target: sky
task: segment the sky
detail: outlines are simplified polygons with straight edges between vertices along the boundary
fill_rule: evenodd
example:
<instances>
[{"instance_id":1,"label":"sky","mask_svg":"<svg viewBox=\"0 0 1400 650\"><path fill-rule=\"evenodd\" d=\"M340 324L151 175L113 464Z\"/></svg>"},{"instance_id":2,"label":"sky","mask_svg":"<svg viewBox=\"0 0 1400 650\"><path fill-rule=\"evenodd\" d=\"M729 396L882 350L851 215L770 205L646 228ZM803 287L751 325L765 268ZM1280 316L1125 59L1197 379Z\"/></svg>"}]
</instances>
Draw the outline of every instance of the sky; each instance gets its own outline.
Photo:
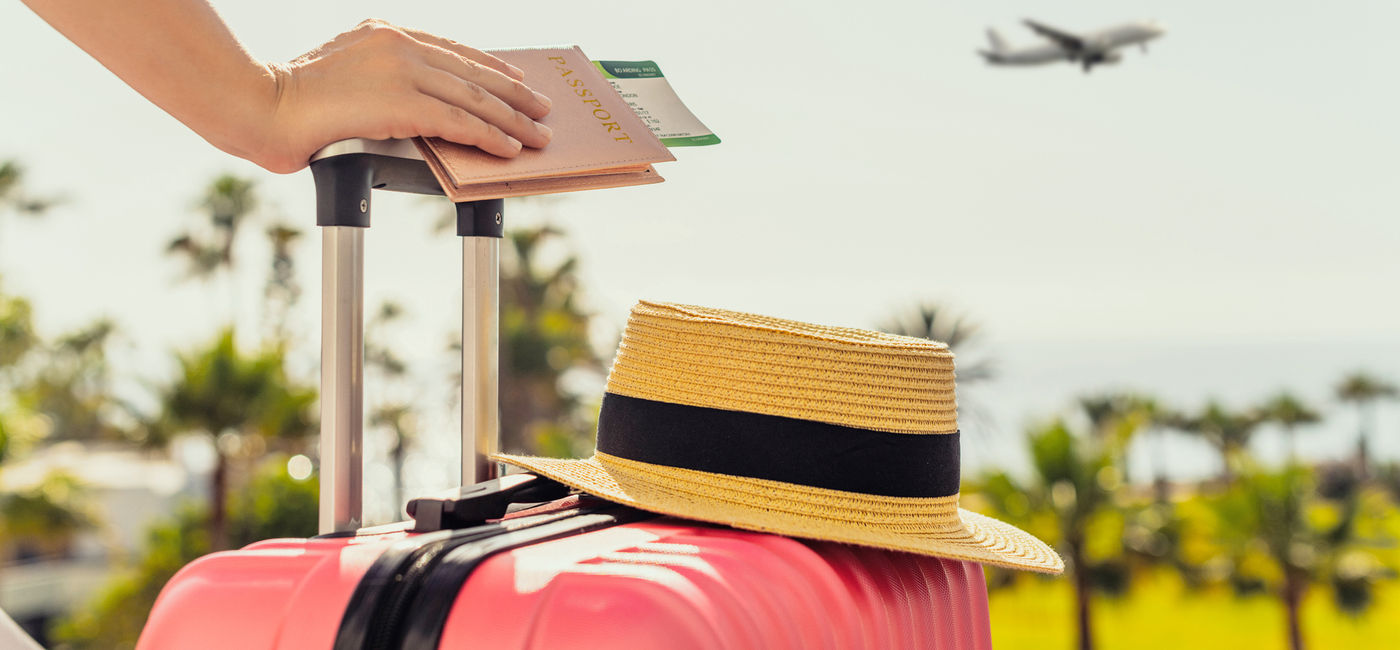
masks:
<instances>
[{"instance_id":1,"label":"sky","mask_svg":"<svg viewBox=\"0 0 1400 650\"><path fill-rule=\"evenodd\" d=\"M1400 6L1390 2L889 2L575 2L483 3L246 0L216 3L233 30L258 58L289 60L370 16L422 28L483 48L575 42L594 59L653 59L693 111L725 141L719 146L678 150L660 185L576 194L554 202L507 209L508 224L549 219L565 228L582 263L586 302L601 316L600 341L613 337L636 298L680 301L838 325L873 327L917 301L938 300L984 325L986 350L1001 362L1002 378L969 394L1003 435L1080 393L1116 383L1169 393L1190 404L1221 393L1243 404L1287 385L1320 401L1345 368L1400 378L1399 203L1395 190L1400 87L1393 82ZM278 176L217 151L137 95L24 8L0 3L0 156L25 164L31 189L67 198L43 221L0 220L0 267L7 289L34 297L41 325L60 330L106 314L121 323L135 366L168 372L170 349L190 345L231 315L256 326L265 246L250 236L238 254L252 272L229 287L179 283L180 266L160 256L164 245L192 216L198 191L217 173L254 178L273 218L311 229L314 210L309 172ZM439 207L420 197L378 197L368 244L368 301L395 297L413 316L398 333L411 357L436 359L459 311L459 243L427 233ZM1014 45L1036 41L1018 21L1026 16L1076 31L1154 17L1170 30L1164 38L1088 75L1067 64L1029 69L990 69L974 54L993 25ZM299 251L300 278L307 293L293 323L311 351L303 368L314 376L320 238L309 232Z\"/></svg>"}]
</instances>

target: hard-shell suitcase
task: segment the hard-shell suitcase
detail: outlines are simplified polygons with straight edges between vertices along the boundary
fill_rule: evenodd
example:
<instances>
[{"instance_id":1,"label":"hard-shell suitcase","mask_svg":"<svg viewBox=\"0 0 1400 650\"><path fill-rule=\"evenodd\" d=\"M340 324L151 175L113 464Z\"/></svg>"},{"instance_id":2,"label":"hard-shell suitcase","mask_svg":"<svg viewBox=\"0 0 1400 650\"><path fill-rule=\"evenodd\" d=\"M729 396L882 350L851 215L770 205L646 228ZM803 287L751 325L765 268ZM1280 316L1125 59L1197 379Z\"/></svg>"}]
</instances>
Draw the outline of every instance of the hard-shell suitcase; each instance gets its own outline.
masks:
<instances>
[{"instance_id":1,"label":"hard-shell suitcase","mask_svg":"<svg viewBox=\"0 0 1400 650\"><path fill-rule=\"evenodd\" d=\"M321 537L271 540L201 558L181 570L163 590L140 637L139 649L360 648L705 648L990 648L990 634L982 567L973 563L790 538L658 516L566 492L563 486L530 474L498 477L489 459L497 438L498 241L502 233L503 207L499 200L457 204L458 234L463 237L463 489L449 495L417 499L410 504L411 522L368 529L360 528L361 492L363 234L368 227L372 189L438 194L436 182L411 142L351 140L330 146L313 159L323 246Z\"/></svg>"}]
</instances>

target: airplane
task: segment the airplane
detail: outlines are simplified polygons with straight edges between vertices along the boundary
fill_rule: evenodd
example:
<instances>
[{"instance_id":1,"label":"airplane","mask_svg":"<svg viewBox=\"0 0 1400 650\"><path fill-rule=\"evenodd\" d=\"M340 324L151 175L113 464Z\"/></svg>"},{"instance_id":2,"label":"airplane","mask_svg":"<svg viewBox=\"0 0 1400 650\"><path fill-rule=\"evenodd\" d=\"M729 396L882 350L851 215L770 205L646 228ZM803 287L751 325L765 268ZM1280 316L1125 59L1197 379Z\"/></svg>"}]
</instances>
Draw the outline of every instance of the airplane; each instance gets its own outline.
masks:
<instances>
[{"instance_id":1,"label":"airplane","mask_svg":"<svg viewBox=\"0 0 1400 650\"><path fill-rule=\"evenodd\" d=\"M995 29L989 28L987 32L992 49L978 51L989 64L1019 66L1036 65L1060 61L1079 62L1087 74L1095 64L1110 64L1119 62L1123 58L1119 48L1136 44L1146 52L1146 43L1165 34L1165 28L1154 21L1134 22L1083 34L1078 34L1052 27L1027 18L1023 23L1037 34L1049 40L1049 43L1012 49Z\"/></svg>"}]
</instances>

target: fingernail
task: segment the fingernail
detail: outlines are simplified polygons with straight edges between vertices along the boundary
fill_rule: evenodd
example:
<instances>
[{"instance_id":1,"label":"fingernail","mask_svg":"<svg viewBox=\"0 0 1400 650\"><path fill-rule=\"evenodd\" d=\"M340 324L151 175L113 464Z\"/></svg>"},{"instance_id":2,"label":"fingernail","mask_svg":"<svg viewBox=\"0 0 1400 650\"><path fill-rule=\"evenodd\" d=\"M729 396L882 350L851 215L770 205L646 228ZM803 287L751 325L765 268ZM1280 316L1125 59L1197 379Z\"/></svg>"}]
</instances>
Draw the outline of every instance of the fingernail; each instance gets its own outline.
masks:
<instances>
[{"instance_id":1,"label":"fingernail","mask_svg":"<svg viewBox=\"0 0 1400 650\"><path fill-rule=\"evenodd\" d=\"M547 139L552 140L553 130L548 126L541 123L536 123L537 130Z\"/></svg>"},{"instance_id":2,"label":"fingernail","mask_svg":"<svg viewBox=\"0 0 1400 650\"><path fill-rule=\"evenodd\" d=\"M535 99L545 107L549 109L552 105L552 101L545 95L537 91L533 91Z\"/></svg>"},{"instance_id":3,"label":"fingernail","mask_svg":"<svg viewBox=\"0 0 1400 650\"><path fill-rule=\"evenodd\" d=\"M522 143L518 140L511 136L507 136L507 141L516 152L519 152L522 148Z\"/></svg>"},{"instance_id":4,"label":"fingernail","mask_svg":"<svg viewBox=\"0 0 1400 650\"><path fill-rule=\"evenodd\" d=\"M507 64L508 69L511 71L512 75L518 79L524 79L524 71L521 69L513 65Z\"/></svg>"}]
</instances>

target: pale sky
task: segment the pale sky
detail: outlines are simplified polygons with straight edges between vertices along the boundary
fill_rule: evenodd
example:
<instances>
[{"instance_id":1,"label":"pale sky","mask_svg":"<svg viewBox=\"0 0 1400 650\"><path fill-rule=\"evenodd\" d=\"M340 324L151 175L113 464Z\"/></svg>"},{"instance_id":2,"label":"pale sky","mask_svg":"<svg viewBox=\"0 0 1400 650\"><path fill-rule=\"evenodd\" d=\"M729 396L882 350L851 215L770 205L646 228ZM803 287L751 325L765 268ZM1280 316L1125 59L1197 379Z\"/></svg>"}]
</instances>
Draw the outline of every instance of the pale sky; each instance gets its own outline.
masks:
<instances>
[{"instance_id":1,"label":"pale sky","mask_svg":"<svg viewBox=\"0 0 1400 650\"><path fill-rule=\"evenodd\" d=\"M372 15L486 48L576 42L594 59L655 59L692 110L725 140L717 147L678 150L660 185L571 195L551 208L582 258L587 301L615 328L637 297L681 301L834 324L873 326L894 309L921 299L944 300L986 324L993 343L1022 348L1042 342L1297 341L1394 343L1399 339L1400 207L1396 184L1400 87L1394 82L1400 5L1392 2L888 2L576 2L484 3L242 0L217 5L255 56L286 61ZM198 192L216 172L253 177L277 215L310 231L314 219L310 173L277 176L218 152L135 94L17 2L0 3L0 156L25 163L33 190L63 193L69 200L43 223L0 222L0 265L7 287L35 297L43 324L60 328L106 313L122 323L140 358L159 363L171 346L186 345L231 311L227 292L172 283L180 268L160 251L189 215ZM422 199L378 200L370 240L370 299L397 295L415 315L404 336L424 355L434 354L456 317L458 243L425 235L435 209ZM974 53L994 25L1015 45L1035 39L1018 21L1031 16L1072 31L1155 17L1170 29L1163 39L1087 76L1069 64L1021 70L988 68ZM317 337L319 238L308 232L299 260L306 293L297 324L308 343ZM262 242L249 237L238 311L251 319L263 273ZM1397 375L1397 359L1374 359L1377 373Z\"/></svg>"}]
</instances>

